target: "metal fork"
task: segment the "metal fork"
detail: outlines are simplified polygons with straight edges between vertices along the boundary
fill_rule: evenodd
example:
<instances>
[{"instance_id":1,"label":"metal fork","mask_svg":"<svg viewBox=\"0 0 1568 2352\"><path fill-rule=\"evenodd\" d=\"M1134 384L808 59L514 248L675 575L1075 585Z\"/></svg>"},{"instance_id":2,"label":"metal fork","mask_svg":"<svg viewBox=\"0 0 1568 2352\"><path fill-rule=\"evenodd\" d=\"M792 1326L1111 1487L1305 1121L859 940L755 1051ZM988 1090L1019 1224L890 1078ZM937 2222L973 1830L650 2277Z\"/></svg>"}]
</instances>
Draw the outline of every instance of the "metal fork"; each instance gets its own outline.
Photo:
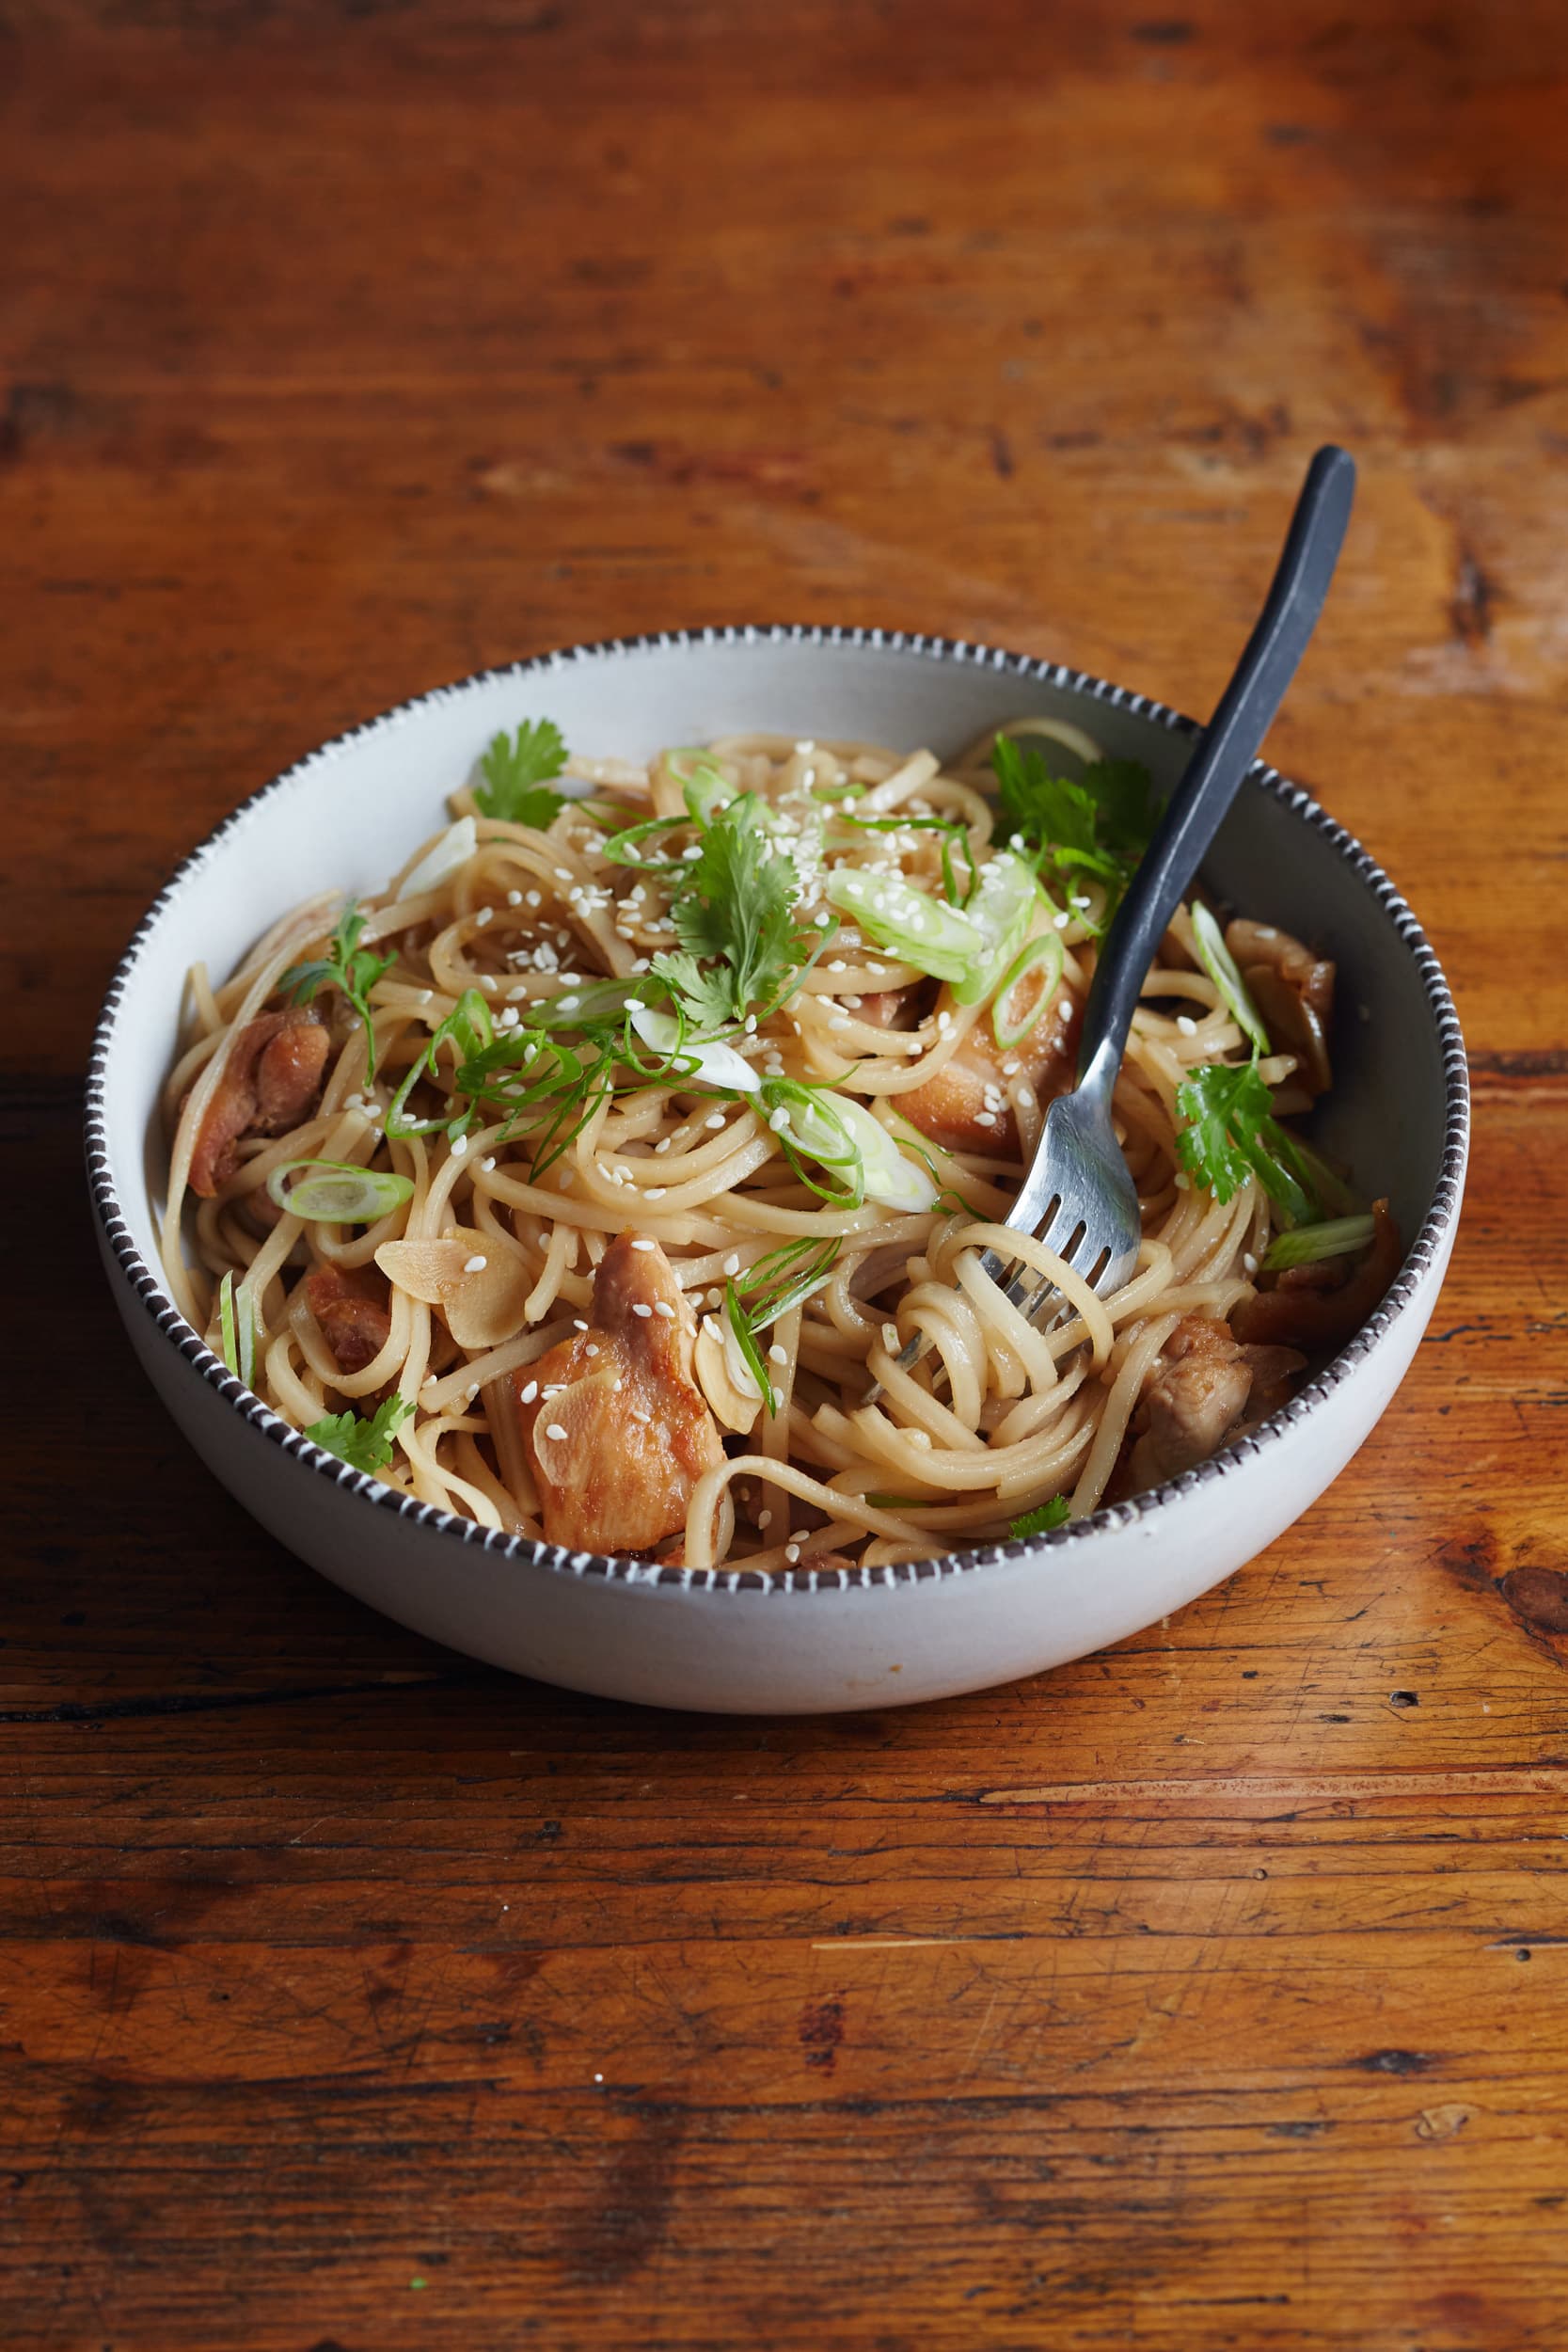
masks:
<instances>
[{"instance_id":1,"label":"metal fork","mask_svg":"<svg viewBox=\"0 0 1568 2352\"><path fill-rule=\"evenodd\" d=\"M1305 652L1325 599L1350 516L1356 471L1348 453L1331 445L1319 450L1311 462L1263 609L1229 683L1194 750L1107 933L1088 995L1082 1027L1076 1089L1051 1103L1032 1165L1004 1223L1020 1233L1034 1235L1100 1295L1111 1295L1132 1277L1142 1236L1139 1199L1111 1122L1112 1095L1140 990L1163 936L1250 766ZM1071 1307L1058 1287L1022 1260L986 1249L980 1266L1033 1323L1053 1323ZM896 1359L906 1371L927 1351L918 1334ZM875 1402L881 1391L874 1382L865 1402Z\"/></svg>"}]
</instances>

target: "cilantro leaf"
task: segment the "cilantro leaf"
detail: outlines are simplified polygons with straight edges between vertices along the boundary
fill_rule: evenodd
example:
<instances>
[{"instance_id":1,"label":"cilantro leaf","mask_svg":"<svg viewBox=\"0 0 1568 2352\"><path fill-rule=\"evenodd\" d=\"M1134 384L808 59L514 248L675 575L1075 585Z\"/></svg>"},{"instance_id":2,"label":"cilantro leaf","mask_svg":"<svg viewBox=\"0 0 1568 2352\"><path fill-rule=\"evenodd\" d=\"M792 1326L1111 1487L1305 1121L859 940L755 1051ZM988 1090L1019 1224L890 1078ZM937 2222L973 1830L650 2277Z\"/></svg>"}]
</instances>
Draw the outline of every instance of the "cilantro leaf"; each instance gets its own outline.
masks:
<instances>
[{"instance_id":1,"label":"cilantro leaf","mask_svg":"<svg viewBox=\"0 0 1568 2352\"><path fill-rule=\"evenodd\" d=\"M1006 831L1022 838L1038 871L1049 871L1070 892L1073 876L1088 874L1103 882L1107 889L1106 923L1152 833L1160 809L1148 773L1138 762L1104 759L1087 766L1078 784L1052 773L1042 754L1003 734L997 737L991 755Z\"/></svg>"},{"instance_id":2,"label":"cilantro leaf","mask_svg":"<svg viewBox=\"0 0 1568 2352\"><path fill-rule=\"evenodd\" d=\"M728 974L721 969L705 970L694 955L685 950L656 954L649 968L652 977L664 980L681 1006L690 1030L697 1037L723 1028L731 1020L731 994Z\"/></svg>"},{"instance_id":3,"label":"cilantro leaf","mask_svg":"<svg viewBox=\"0 0 1568 2352\"><path fill-rule=\"evenodd\" d=\"M396 1394L387 1399L367 1421L352 1409L325 1417L303 1430L304 1437L357 1470L372 1475L388 1466L393 1455L392 1435L414 1411L414 1405Z\"/></svg>"},{"instance_id":4,"label":"cilantro leaf","mask_svg":"<svg viewBox=\"0 0 1568 2352\"><path fill-rule=\"evenodd\" d=\"M547 781L562 772L566 755L565 742L558 727L548 720L520 723L514 739L498 733L479 762L485 782L474 787L474 803L486 817L545 830L565 803L566 796L547 789Z\"/></svg>"},{"instance_id":5,"label":"cilantro leaf","mask_svg":"<svg viewBox=\"0 0 1568 2352\"><path fill-rule=\"evenodd\" d=\"M681 946L691 959L717 963L718 969L703 976L701 993L705 1025L713 1026L713 1013L722 1000L725 1017L740 1022L754 1006L762 1012L773 1010L830 934L815 939L797 930L796 910L800 883L793 859L768 828L761 800L744 792L714 811L702 835L699 857L680 866L684 884L671 905L670 917ZM683 988L690 985L690 972L680 966Z\"/></svg>"},{"instance_id":6,"label":"cilantro leaf","mask_svg":"<svg viewBox=\"0 0 1568 2352\"><path fill-rule=\"evenodd\" d=\"M1292 1224L1312 1222L1319 1213L1310 1169L1292 1138L1273 1117L1271 1093L1259 1072L1256 1057L1245 1064L1211 1063L1195 1070L1177 1090L1177 1109L1187 1124L1178 1134L1178 1151L1184 1172L1226 1203L1254 1175Z\"/></svg>"},{"instance_id":7,"label":"cilantro leaf","mask_svg":"<svg viewBox=\"0 0 1568 2352\"><path fill-rule=\"evenodd\" d=\"M324 986L336 986L359 1017L367 1039L366 1082L373 1078L375 1070L375 1043L368 993L396 961L395 953L381 959L369 949L356 946L366 920L353 898L346 900L330 939L328 955L289 967L280 977L277 986L295 1005L310 1002Z\"/></svg>"},{"instance_id":8,"label":"cilantro leaf","mask_svg":"<svg viewBox=\"0 0 1568 2352\"><path fill-rule=\"evenodd\" d=\"M1015 1538L1028 1538L1064 1525L1069 1518L1069 1504L1066 1496L1058 1494L1026 1514L1013 1519L1010 1524L1010 1534Z\"/></svg>"}]
</instances>

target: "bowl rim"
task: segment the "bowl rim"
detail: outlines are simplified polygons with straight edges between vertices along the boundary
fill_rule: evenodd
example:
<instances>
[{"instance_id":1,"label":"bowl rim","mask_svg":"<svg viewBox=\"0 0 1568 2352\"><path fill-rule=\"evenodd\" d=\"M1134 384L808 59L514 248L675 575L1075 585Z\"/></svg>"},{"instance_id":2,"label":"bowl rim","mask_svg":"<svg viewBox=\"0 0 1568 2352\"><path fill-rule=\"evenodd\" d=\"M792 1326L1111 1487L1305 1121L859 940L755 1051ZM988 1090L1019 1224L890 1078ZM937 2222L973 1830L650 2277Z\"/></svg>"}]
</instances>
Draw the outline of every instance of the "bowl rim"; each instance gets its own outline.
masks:
<instances>
[{"instance_id":1,"label":"bowl rim","mask_svg":"<svg viewBox=\"0 0 1568 2352\"><path fill-rule=\"evenodd\" d=\"M1196 736L1200 723L1164 704L1060 662L961 639L879 627L781 622L709 625L571 644L437 685L366 719L303 755L243 800L178 864L139 921L112 974L95 1026L85 1089L85 1138L90 1197L107 1251L159 1332L192 1371L296 1468L430 1532L439 1541L474 1547L503 1561L578 1579L710 1593L841 1593L937 1581L1067 1551L1142 1523L1240 1470L1297 1429L1356 1372L1417 1296L1451 1234L1462 1195L1469 1132L1468 1070L1459 1020L1444 973L1411 907L1375 860L1306 789L1262 760L1254 760L1246 778L1324 837L1350 867L1413 960L1436 1035L1444 1068L1445 1120L1442 1157L1432 1201L1399 1273L1380 1305L1341 1351L1280 1412L1174 1480L1037 1537L1006 1540L890 1566L817 1569L808 1564L771 1574L739 1567L689 1568L570 1549L488 1529L390 1488L312 1444L241 1383L181 1313L143 1258L123 1215L109 1150L105 1109L108 1068L122 997L135 966L184 888L235 828L276 792L371 737L392 733L418 712L497 679L535 679L560 667L660 651L790 645L826 653L877 651L975 666L1056 688L1148 720L1177 735Z\"/></svg>"}]
</instances>

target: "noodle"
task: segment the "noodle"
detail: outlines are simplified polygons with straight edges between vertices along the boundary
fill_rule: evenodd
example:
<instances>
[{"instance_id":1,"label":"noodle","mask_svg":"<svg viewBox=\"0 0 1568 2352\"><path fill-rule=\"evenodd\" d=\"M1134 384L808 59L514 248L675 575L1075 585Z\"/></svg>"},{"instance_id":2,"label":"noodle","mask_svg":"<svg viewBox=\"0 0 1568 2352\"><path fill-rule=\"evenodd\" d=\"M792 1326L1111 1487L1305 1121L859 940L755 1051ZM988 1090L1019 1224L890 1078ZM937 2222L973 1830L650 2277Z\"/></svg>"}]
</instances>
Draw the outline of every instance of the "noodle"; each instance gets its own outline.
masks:
<instances>
[{"instance_id":1,"label":"noodle","mask_svg":"<svg viewBox=\"0 0 1568 2352\"><path fill-rule=\"evenodd\" d=\"M1094 875L1030 906L1022 945L1054 976L1022 1041L1004 1049L990 1002L969 1004L847 914L832 878L855 870L953 899L952 866L989 873L998 852L985 738L947 771L928 753L750 734L650 762L570 758L578 789L534 825L491 814L470 788L451 803L467 852L438 871L443 834L420 844L384 894L359 902L357 948L377 970L358 1019L343 987L317 992L326 1054L306 1108L277 1131L255 1108L198 1191L258 1035L290 999L295 966L323 954L339 905L321 896L274 925L219 986L194 969L164 1104L170 1140L162 1248L172 1296L217 1349L234 1301L254 1325L250 1384L296 1428L400 1400L379 1476L393 1488L487 1527L554 1541L541 1445L565 1441L560 1383L527 1381L573 1347L598 1359L596 1303L625 1235L661 1252L683 1303L633 1307L680 1331L709 1430L676 1526L636 1549L694 1566L908 1561L1006 1536L1015 1519L1068 1495L1075 1517L1136 1483L1133 1445L1184 1318L1219 1327L1248 1298L1278 1219L1255 1173L1222 1202L1182 1171L1178 1093L1194 1072L1232 1057L1248 1042L1181 910L1143 988L1113 1106L1143 1209L1144 1243L1132 1279L1106 1298L1043 1244L1003 1224L1052 1096L1071 1084L1076 1024L1091 977L1107 886ZM793 865L804 966L789 990L723 1032L750 1075L734 1086L648 1041L535 1116L458 1087L459 1067L500 1068L516 1087L563 1047L579 993L624 983L615 1009L684 939L671 910L702 839L692 777L716 796L759 795ZM923 1206L844 1184L770 1101L773 1083L869 1111ZM295 1213L286 1175L301 1162L330 1162L404 1194L356 1223ZM815 1279L751 1336L772 1408L736 1331L733 1306L772 1263ZM1062 1295L1055 1322L1031 1323L983 1272L986 1249L1017 1259ZM1020 719L1008 732L1097 761L1094 740L1064 722ZM1288 1051L1257 1061L1263 1083L1281 1087L1298 1068ZM911 1371L897 1359L917 1335L929 1350Z\"/></svg>"}]
</instances>

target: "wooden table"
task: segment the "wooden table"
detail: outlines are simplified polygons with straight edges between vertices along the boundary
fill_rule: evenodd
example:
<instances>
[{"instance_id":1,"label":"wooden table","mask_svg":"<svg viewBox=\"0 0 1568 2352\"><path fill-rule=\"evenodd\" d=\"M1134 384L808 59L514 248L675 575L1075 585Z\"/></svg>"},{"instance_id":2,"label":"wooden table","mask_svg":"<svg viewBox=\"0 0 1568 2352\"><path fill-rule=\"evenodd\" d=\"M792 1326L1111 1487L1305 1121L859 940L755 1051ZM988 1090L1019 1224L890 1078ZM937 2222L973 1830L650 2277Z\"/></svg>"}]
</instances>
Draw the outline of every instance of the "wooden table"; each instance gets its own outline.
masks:
<instances>
[{"instance_id":1,"label":"wooden table","mask_svg":"<svg viewBox=\"0 0 1568 2352\"><path fill-rule=\"evenodd\" d=\"M1568 1581L1563 1512L1568 1012L1561 975L1568 580L1568 90L1558 6L1026 6L1023 0L711 0L683 5L24 5L0 45L6 259L0 350L0 719L7 796L10 1468L0 1714L4 1819L0 2337L8 2352L512 2352L512 2347L1354 2347L1356 2352L1558 2352L1568 2337ZM323 737L418 688L554 642L730 617L832 617L967 633L1066 658L1203 711L1248 620L1307 452L1334 435L1362 460L1359 518L1322 637L1271 742L1408 888L1458 988L1481 1104L1470 1200L1453 1276L1412 1378L1359 1460L1299 1528L1209 1599L1103 1657L994 1694L915 1711L800 1723L662 1718L503 1679L378 1621L282 1555L205 1477L137 1377L92 1259L77 1156L78 1086L92 1009L127 930L175 858L244 792Z\"/></svg>"}]
</instances>

